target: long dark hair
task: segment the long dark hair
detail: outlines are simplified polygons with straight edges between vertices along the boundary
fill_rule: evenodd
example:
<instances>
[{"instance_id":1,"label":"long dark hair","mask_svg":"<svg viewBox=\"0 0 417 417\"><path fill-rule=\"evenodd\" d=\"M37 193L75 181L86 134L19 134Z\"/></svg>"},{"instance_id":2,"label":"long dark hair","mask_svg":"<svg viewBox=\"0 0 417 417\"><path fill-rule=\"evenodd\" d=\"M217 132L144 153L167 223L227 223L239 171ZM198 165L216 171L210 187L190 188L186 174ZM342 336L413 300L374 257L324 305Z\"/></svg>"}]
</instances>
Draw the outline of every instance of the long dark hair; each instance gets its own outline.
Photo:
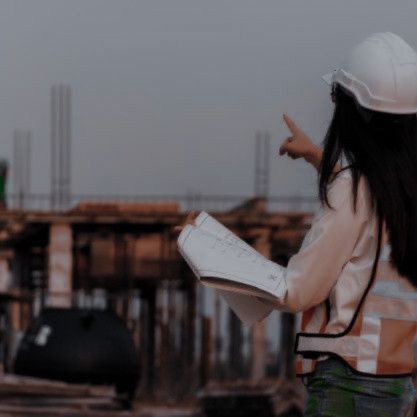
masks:
<instances>
[{"instance_id":1,"label":"long dark hair","mask_svg":"<svg viewBox=\"0 0 417 417\"><path fill-rule=\"evenodd\" d=\"M332 94L335 104L334 114L323 142L324 153L319 172L319 193L320 201L330 207L327 192L328 184L334 179L333 170L343 155L352 173L352 191L354 198L354 207L356 211L358 182L361 175L365 177L369 187L372 207L378 217L379 232L378 241L380 243L381 225L385 221L391 247L391 260L400 274L406 277L417 288L417 114L404 114L398 115L368 110L361 106L349 92L339 85L334 85Z\"/></svg>"}]
</instances>

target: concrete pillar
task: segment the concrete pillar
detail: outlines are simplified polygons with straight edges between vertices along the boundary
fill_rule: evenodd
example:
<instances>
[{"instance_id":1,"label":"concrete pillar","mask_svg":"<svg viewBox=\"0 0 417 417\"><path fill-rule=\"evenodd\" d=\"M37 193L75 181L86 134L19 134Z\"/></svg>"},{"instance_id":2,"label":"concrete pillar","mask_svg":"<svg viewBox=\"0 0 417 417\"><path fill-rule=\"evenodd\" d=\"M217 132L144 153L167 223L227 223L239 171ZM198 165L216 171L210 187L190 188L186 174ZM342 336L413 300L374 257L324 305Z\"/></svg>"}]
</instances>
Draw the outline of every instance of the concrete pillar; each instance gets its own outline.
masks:
<instances>
[{"instance_id":1,"label":"concrete pillar","mask_svg":"<svg viewBox=\"0 0 417 417\"><path fill-rule=\"evenodd\" d=\"M4 258L0 256L0 292L4 293L10 290L12 278L8 258Z\"/></svg>"},{"instance_id":2,"label":"concrete pillar","mask_svg":"<svg viewBox=\"0 0 417 417\"><path fill-rule=\"evenodd\" d=\"M201 324L202 332L201 330L200 363L200 376L199 387L203 387L210 381L212 374L213 363L212 362L212 318L204 316L201 319Z\"/></svg>"},{"instance_id":3,"label":"concrete pillar","mask_svg":"<svg viewBox=\"0 0 417 417\"><path fill-rule=\"evenodd\" d=\"M228 358L228 376L234 379L243 377L244 360L243 359L243 346L244 342L243 335L242 323L234 313L232 310L228 309L228 331L229 335Z\"/></svg>"},{"instance_id":4,"label":"concrete pillar","mask_svg":"<svg viewBox=\"0 0 417 417\"><path fill-rule=\"evenodd\" d=\"M73 238L71 224L57 223L50 226L49 241L49 257L48 292L47 305L51 307L56 307L67 308L71 307L72 301L72 283L73 261Z\"/></svg>"},{"instance_id":5,"label":"concrete pillar","mask_svg":"<svg viewBox=\"0 0 417 417\"><path fill-rule=\"evenodd\" d=\"M3 364L6 371L13 371L13 364L17 349L23 336L22 322L21 317L21 309L22 305L20 301L14 300L4 305L4 311L6 314L6 326L5 331L6 335L4 345L5 350L4 355ZM12 271L13 271L11 279L9 292L18 297L21 293L21 289L28 280L28 265L30 264L28 254L27 247L20 247L15 250L12 260L13 264Z\"/></svg>"},{"instance_id":6,"label":"concrete pillar","mask_svg":"<svg viewBox=\"0 0 417 417\"><path fill-rule=\"evenodd\" d=\"M157 291L155 285L146 291L147 307L146 337L146 343L145 347L146 351L146 363L144 371L144 376L146 383L147 394L151 397L155 396L156 380L156 341L157 311L156 307L157 295Z\"/></svg>"},{"instance_id":7,"label":"concrete pillar","mask_svg":"<svg viewBox=\"0 0 417 417\"><path fill-rule=\"evenodd\" d=\"M265 335L266 329L265 320L254 324L251 330L251 344L252 348L251 363L251 379L256 382L265 377L266 351ZM261 229L256 233L256 237L253 247L264 256L269 259L271 246L270 242L269 229Z\"/></svg>"}]
</instances>

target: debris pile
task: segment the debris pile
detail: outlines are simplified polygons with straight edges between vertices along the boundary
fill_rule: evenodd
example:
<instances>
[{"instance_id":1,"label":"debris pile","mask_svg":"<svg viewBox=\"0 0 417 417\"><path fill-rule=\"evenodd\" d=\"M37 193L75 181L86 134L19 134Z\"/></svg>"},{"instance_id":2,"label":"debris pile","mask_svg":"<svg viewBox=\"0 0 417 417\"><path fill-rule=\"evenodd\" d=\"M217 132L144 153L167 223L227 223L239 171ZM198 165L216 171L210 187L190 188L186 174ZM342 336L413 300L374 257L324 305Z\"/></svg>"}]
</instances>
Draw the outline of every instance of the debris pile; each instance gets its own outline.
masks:
<instances>
[{"instance_id":1,"label":"debris pile","mask_svg":"<svg viewBox=\"0 0 417 417\"><path fill-rule=\"evenodd\" d=\"M297 381L286 381L282 379L270 383L260 384L251 384L246 381L239 382L235 381L230 383L210 384L199 393L199 398L201 413L205 417L251 417L255 416L270 417L302 417L303 403L303 392Z\"/></svg>"},{"instance_id":2,"label":"debris pile","mask_svg":"<svg viewBox=\"0 0 417 417\"><path fill-rule=\"evenodd\" d=\"M112 387L104 386L94 386L75 384L71 384L43 379L24 377L13 375L2 375L0 378L0 416L29 416L33 415L52 416L92 416L109 415L108 411L114 410L116 412L122 408L117 404L115 391Z\"/></svg>"}]
</instances>

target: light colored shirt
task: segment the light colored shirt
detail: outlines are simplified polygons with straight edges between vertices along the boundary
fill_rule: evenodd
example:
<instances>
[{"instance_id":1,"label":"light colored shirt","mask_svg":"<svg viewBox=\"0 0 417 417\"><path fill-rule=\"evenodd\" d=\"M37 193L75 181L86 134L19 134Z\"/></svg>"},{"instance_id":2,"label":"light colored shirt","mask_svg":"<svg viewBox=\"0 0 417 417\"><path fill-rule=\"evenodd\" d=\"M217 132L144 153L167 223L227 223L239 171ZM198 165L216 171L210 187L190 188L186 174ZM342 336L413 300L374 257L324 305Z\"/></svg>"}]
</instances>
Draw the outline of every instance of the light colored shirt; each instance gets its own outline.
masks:
<instances>
[{"instance_id":1,"label":"light colored shirt","mask_svg":"<svg viewBox=\"0 0 417 417\"><path fill-rule=\"evenodd\" d=\"M291 257L286 268L282 269L287 287L284 294L279 300L280 310L295 312L304 311L329 299L332 311L331 318L326 331L336 333L344 330L352 316L352 307L357 305L369 281L377 245L377 218L371 209L369 189L364 176L359 179L358 187L356 213L353 208L352 175L348 168L339 173L329 187L328 198L333 209L324 205L318 210L312 221L311 227L305 236L299 251ZM389 257L389 247L386 243L386 231L383 227L383 252L381 257Z\"/></svg>"}]
</instances>

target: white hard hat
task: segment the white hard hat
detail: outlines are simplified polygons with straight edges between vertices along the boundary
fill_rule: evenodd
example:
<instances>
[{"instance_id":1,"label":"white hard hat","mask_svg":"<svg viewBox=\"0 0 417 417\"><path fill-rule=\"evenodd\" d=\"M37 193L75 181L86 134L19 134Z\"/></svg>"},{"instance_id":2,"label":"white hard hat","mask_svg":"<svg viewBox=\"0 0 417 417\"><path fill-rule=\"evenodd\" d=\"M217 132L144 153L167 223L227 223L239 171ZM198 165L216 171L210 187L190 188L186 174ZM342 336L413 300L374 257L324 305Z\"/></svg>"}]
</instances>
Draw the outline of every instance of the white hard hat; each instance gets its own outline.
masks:
<instances>
[{"instance_id":1,"label":"white hard hat","mask_svg":"<svg viewBox=\"0 0 417 417\"><path fill-rule=\"evenodd\" d=\"M417 55L413 48L409 45L399 36L389 32L373 34L354 47L344 64L338 69L321 77L330 85L334 83L339 84L352 93L360 105L365 108L382 112L400 114L408 114L417 113Z\"/></svg>"}]
</instances>

